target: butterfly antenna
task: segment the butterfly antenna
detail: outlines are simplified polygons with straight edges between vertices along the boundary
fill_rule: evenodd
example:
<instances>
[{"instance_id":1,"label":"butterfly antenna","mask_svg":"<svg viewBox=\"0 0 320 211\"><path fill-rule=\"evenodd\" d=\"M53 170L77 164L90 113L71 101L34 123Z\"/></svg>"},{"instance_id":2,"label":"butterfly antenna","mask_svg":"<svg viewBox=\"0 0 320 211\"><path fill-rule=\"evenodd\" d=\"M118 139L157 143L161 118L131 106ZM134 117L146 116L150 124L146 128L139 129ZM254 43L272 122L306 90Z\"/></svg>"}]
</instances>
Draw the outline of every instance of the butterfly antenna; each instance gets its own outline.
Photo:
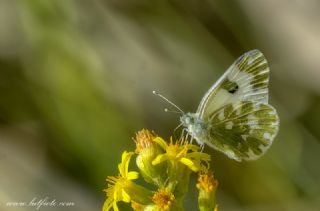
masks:
<instances>
[{"instance_id":1,"label":"butterfly antenna","mask_svg":"<svg viewBox=\"0 0 320 211\"><path fill-rule=\"evenodd\" d=\"M163 100L167 102L176 108L179 112L176 113L180 113L184 114L183 110L181 109L175 104L159 93L155 91L153 91L153 95L154 94L158 96L163 99ZM173 112L175 111L171 111L167 109L165 109L165 112Z\"/></svg>"},{"instance_id":2,"label":"butterfly antenna","mask_svg":"<svg viewBox=\"0 0 320 211\"><path fill-rule=\"evenodd\" d=\"M170 110L166 108L163 110L166 112L172 113L176 113L181 114L181 112L179 111Z\"/></svg>"}]
</instances>

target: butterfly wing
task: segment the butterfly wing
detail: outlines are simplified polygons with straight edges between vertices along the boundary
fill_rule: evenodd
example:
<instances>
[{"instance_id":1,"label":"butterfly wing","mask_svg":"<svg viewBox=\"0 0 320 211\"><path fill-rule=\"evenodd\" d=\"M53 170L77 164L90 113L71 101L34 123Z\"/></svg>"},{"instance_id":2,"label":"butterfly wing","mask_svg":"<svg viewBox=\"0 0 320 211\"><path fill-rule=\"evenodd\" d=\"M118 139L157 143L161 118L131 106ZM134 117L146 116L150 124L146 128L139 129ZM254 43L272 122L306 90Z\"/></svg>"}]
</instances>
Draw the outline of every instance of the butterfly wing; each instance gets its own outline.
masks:
<instances>
[{"instance_id":1,"label":"butterfly wing","mask_svg":"<svg viewBox=\"0 0 320 211\"><path fill-rule=\"evenodd\" d=\"M202 118L205 118L210 115L216 110L225 105L231 103L242 101L254 101L264 103L268 103L268 92L269 72L269 68L266 60L263 54L258 50L253 50L246 53L240 57L234 62L220 79L210 88L202 99L197 110L197 114Z\"/></svg>"},{"instance_id":2,"label":"butterfly wing","mask_svg":"<svg viewBox=\"0 0 320 211\"><path fill-rule=\"evenodd\" d=\"M255 160L265 153L272 143L272 142L278 131L279 125L279 119L275 109L270 105L264 103L252 101L241 101L239 102L225 105L216 111L208 118L206 123L210 126L207 131L207 136L203 141L210 146L228 155L229 157L238 161L245 160Z\"/></svg>"}]
</instances>

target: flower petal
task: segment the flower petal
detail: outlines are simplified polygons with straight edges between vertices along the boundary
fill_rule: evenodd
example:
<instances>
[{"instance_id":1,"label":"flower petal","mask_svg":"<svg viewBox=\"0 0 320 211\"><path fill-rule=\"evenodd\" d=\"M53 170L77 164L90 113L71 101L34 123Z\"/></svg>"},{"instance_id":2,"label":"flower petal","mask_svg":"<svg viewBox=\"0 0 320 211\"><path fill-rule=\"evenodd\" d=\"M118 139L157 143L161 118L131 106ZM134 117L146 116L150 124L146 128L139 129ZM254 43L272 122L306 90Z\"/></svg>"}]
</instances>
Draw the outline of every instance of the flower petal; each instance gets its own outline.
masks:
<instances>
[{"instance_id":1,"label":"flower petal","mask_svg":"<svg viewBox=\"0 0 320 211\"><path fill-rule=\"evenodd\" d=\"M119 209L117 205L117 201L114 201L113 203L113 207L114 211L119 211Z\"/></svg>"},{"instance_id":2,"label":"flower petal","mask_svg":"<svg viewBox=\"0 0 320 211\"><path fill-rule=\"evenodd\" d=\"M127 176L127 180L133 180L138 178L139 177L139 173L135 171L131 171L129 172L128 172Z\"/></svg>"},{"instance_id":3,"label":"flower petal","mask_svg":"<svg viewBox=\"0 0 320 211\"><path fill-rule=\"evenodd\" d=\"M168 146L167 142L165 141L160 137L157 137L152 140L161 146L160 147L164 149L165 150Z\"/></svg>"},{"instance_id":4,"label":"flower petal","mask_svg":"<svg viewBox=\"0 0 320 211\"><path fill-rule=\"evenodd\" d=\"M129 203L131 201L131 197L125 192L126 191L122 189L122 201Z\"/></svg>"},{"instance_id":5,"label":"flower petal","mask_svg":"<svg viewBox=\"0 0 320 211\"><path fill-rule=\"evenodd\" d=\"M131 157L131 156L135 153L131 152L124 151L122 155L122 161L118 166L119 171L120 175L126 178L127 176L128 168Z\"/></svg>"},{"instance_id":6,"label":"flower petal","mask_svg":"<svg viewBox=\"0 0 320 211\"><path fill-rule=\"evenodd\" d=\"M113 204L113 199L108 197L106 201L104 203L103 207L103 211L109 211Z\"/></svg>"},{"instance_id":7,"label":"flower petal","mask_svg":"<svg viewBox=\"0 0 320 211\"><path fill-rule=\"evenodd\" d=\"M199 146L191 144L190 145L189 143L188 148L193 151L198 151L200 149Z\"/></svg>"},{"instance_id":8,"label":"flower petal","mask_svg":"<svg viewBox=\"0 0 320 211\"><path fill-rule=\"evenodd\" d=\"M205 161L210 161L211 159L210 155L205 153L197 152L190 152L189 154L188 152L188 157L190 158L199 159Z\"/></svg>"},{"instance_id":9,"label":"flower petal","mask_svg":"<svg viewBox=\"0 0 320 211\"><path fill-rule=\"evenodd\" d=\"M191 160L187 158L181 158L180 161L182 163L189 167L191 170L195 172L199 170L199 169L192 160Z\"/></svg>"},{"instance_id":10,"label":"flower petal","mask_svg":"<svg viewBox=\"0 0 320 211\"><path fill-rule=\"evenodd\" d=\"M152 161L152 165L156 165L160 163L169 159L170 157L166 154L161 154L159 155Z\"/></svg>"}]
</instances>

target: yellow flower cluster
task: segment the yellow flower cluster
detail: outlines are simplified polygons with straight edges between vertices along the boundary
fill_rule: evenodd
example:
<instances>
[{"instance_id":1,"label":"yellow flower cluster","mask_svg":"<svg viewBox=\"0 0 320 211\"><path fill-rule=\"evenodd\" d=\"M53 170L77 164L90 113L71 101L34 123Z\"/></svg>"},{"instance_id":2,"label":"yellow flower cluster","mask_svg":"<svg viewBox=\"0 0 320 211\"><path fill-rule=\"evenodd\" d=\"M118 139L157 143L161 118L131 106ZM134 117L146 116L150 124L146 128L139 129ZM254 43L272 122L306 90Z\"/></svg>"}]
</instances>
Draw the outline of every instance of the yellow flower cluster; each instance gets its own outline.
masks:
<instances>
[{"instance_id":1,"label":"yellow flower cluster","mask_svg":"<svg viewBox=\"0 0 320 211\"><path fill-rule=\"evenodd\" d=\"M123 151L122 160L118 167L119 172L118 176L111 176L107 177L108 187L104 190L108 195L103 207L103 211L113 210L118 211L117 203L121 201L123 202L130 203L132 208L137 211L158 211L183 210L183 199L188 191L190 176L193 172L200 172L197 186L199 190L198 202L200 211L207 207L216 207L213 193L217 186L213 177L208 168L210 160L210 155L202 152L198 146L189 143L183 139L175 141L171 138L169 142L167 142L153 132L144 129L136 133L134 140L136 144L136 148L134 152ZM146 183L152 184L155 188L147 188L134 182L138 177L140 172ZM135 171L129 171L129 164L131 159L134 154L136 154L135 158L139 173ZM208 176L204 176L203 172L207 172ZM208 188L210 189L210 193L207 193ZM210 199L212 203L207 204Z\"/></svg>"},{"instance_id":2,"label":"yellow flower cluster","mask_svg":"<svg viewBox=\"0 0 320 211\"><path fill-rule=\"evenodd\" d=\"M214 177L213 172L212 172L207 169L204 169L199 172L198 181L196 186L199 191L198 202L199 200L199 207L200 211L204 211L211 210L217 211L218 209L217 205L215 201L215 192L218 185L218 181L214 179Z\"/></svg>"}]
</instances>

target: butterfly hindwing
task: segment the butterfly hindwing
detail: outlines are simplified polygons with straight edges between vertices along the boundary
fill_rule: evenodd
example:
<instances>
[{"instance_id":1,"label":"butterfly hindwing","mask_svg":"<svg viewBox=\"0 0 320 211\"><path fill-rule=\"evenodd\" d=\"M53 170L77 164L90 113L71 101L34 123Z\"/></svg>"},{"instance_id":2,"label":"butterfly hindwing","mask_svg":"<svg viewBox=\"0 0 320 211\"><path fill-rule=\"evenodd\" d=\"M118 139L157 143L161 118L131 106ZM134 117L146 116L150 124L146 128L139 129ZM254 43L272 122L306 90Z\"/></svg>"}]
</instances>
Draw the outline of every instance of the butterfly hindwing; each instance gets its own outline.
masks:
<instances>
[{"instance_id":1,"label":"butterfly hindwing","mask_svg":"<svg viewBox=\"0 0 320 211\"><path fill-rule=\"evenodd\" d=\"M214 111L227 104L242 101L252 101L264 103L268 103L268 92L269 72L269 68L266 60L263 54L258 50L253 50L246 53L237 59L229 68L225 73L209 90L205 95L199 105L197 112L200 117L205 117L212 114Z\"/></svg>"},{"instance_id":2,"label":"butterfly hindwing","mask_svg":"<svg viewBox=\"0 0 320 211\"><path fill-rule=\"evenodd\" d=\"M204 120L210 127L207 138L203 141L210 146L228 155L229 157L238 161L245 160L254 160L260 157L268 149L277 133L279 125L279 120L275 109L270 105L263 103L251 101L241 101L236 103L226 105L214 112L211 116Z\"/></svg>"}]
</instances>

